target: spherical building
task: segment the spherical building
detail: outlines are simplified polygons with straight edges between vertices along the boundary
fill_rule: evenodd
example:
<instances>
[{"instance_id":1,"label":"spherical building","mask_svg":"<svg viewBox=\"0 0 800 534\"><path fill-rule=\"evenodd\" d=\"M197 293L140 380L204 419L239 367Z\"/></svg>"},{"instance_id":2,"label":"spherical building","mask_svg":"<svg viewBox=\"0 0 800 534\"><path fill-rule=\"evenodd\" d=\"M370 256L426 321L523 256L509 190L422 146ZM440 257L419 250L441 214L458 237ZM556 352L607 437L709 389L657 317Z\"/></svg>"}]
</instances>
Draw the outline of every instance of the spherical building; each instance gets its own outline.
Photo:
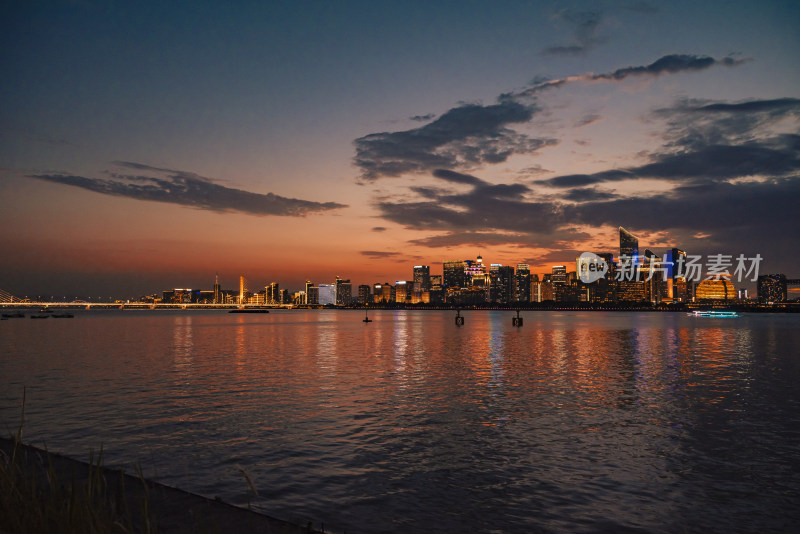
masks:
<instances>
[{"instance_id":1,"label":"spherical building","mask_svg":"<svg viewBox=\"0 0 800 534\"><path fill-rule=\"evenodd\" d=\"M699 301L702 300L714 300L727 301L736 299L737 295L734 285L729 279L723 278L717 279L704 280L699 283L696 288L695 299Z\"/></svg>"}]
</instances>

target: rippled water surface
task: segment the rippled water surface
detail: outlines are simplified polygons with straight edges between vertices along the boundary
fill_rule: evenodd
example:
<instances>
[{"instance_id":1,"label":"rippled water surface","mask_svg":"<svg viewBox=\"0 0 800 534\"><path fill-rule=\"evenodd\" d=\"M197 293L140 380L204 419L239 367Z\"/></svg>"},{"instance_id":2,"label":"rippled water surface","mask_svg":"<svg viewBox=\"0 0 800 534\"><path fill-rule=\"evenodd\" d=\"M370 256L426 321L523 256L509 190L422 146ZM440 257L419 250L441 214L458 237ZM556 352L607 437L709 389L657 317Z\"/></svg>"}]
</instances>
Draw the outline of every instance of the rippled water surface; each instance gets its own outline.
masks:
<instances>
[{"instance_id":1,"label":"rippled water surface","mask_svg":"<svg viewBox=\"0 0 800 534\"><path fill-rule=\"evenodd\" d=\"M25 440L85 461L91 448L104 447L108 465L141 463L146 473L164 483L296 521L320 523L337 532L401 532L790 531L800 523L800 316L760 314L734 319L695 318L673 313L523 312L524 327L511 327L512 312L467 311L464 327L455 327L451 311L373 311L368 325L359 311L293 311L254 315L213 312L143 311L84 312L69 320L12 320L0 322L0 432L17 429L24 386L26 397ZM242 472L248 474L259 494L254 496Z\"/></svg>"}]
</instances>

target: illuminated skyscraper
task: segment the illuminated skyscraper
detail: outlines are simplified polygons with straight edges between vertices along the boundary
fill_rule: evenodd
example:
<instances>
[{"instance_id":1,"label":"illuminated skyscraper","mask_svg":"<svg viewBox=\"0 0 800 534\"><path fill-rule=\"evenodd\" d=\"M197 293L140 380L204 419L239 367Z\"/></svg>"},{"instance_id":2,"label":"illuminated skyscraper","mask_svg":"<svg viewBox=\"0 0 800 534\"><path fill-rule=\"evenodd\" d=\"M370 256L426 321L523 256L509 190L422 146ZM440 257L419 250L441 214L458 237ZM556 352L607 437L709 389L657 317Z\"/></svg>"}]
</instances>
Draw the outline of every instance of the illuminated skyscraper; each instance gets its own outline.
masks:
<instances>
[{"instance_id":1,"label":"illuminated skyscraper","mask_svg":"<svg viewBox=\"0 0 800 534\"><path fill-rule=\"evenodd\" d=\"M636 259L632 261L634 264L638 261L639 251L639 247L638 238L620 226L619 228L620 246L620 256L625 255Z\"/></svg>"},{"instance_id":2,"label":"illuminated skyscraper","mask_svg":"<svg viewBox=\"0 0 800 534\"><path fill-rule=\"evenodd\" d=\"M238 303L243 304L247 302L247 299L250 295L248 288L248 282L244 275L240 275L240 287L238 299Z\"/></svg>"},{"instance_id":3,"label":"illuminated skyscraper","mask_svg":"<svg viewBox=\"0 0 800 534\"><path fill-rule=\"evenodd\" d=\"M318 303L321 305L332 305L336 303L336 286L331 284L319 284L318 289Z\"/></svg>"},{"instance_id":4,"label":"illuminated skyscraper","mask_svg":"<svg viewBox=\"0 0 800 534\"><path fill-rule=\"evenodd\" d=\"M500 264L492 264L489 272L490 278L490 287L489 302L506 303L513 301L514 297L514 268L511 266L504 266Z\"/></svg>"},{"instance_id":5,"label":"illuminated skyscraper","mask_svg":"<svg viewBox=\"0 0 800 534\"><path fill-rule=\"evenodd\" d=\"M443 286L444 290L461 288L466 286L465 265L465 261L459 260L457 261L447 261L443 262Z\"/></svg>"},{"instance_id":6,"label":"illuminated skyscraper","mask_svg":"<svg viewBox=\"0 0 800 534\"><path fill-rule=\"evenodd\" d=\"M685 265L686 263L686 252L677 248L673 248L667 251L667 262L666 266L667 272L667 296L674 302L685 302L689 300L687 292L687 282L685 277L686 271Z\"/></svg>"},{"instance_id":7,"label":"illuminated skyscraper","mask_svg":"<svg viewBox=\"0 0 800 534\"><path fill-rule=\"evenodd\" d=\"M566 266L561 265L557 266L553 266L552 269L551 277L553 293L553 300L560 301L564 301L565 297L567 280L567 275Z\"/></svg>"},{"instance_id":8,"label":"illuminated skyscraper","mask_svg":"<svg viewBox=\"0 0 800 534\"><path fill-rule=\"evenodd\" d=\"M414 282L412 281L396 281L394 288L395 290L395 301L398 303L404 303L412 301Z\"/></svg>"},{"instance_id":9,"label":"illuminated skyscraper","mask_svg":"<svg viewBox=\"0 0 800 534\"><path fill-rule=\"evenodd\" d=\"M337 276L335 283L335 304L338 306L351 306L352 290L352 286L350 280L343 280Z\"/></svg>"},{"instance_id":10,"label":"illuminated skyscraper","mask_svg":"<svg viewBox=\"0 0 800 534\"><path fill-rule=\"evenodd\" d=\"M215 275L215 282L213 292L213 303L218 304L222 303L222 295L221 288L218 281L218 275Z\"/></svg>"},{"instance_id":11,"label":"illuminated skyscraper","mask_svg":"<svg viewBox=\"0 0 800 534\"><path fill-rule=\"evenodd\" d=\"M514 288L514 295L513 300L519 302L528 302L531 300L530 295L530 285L531 281L529 265L524 263L518 263L516 270Z\"/></svg>"},{"instance_id":12,"label":"illuminated skyscraper","mask_svg":"<svg viewBox=\"0 0 800 534\"><path fill-rule=\"evenodd\" d=\"M421 292L429 291L431 286L430 275L430 266L424 265L419 265L413 267L413 280L414 284L419 284L419 288Z\"/></svg>"},{"instance_id":13,"label":"illuminated skyscraper","mask_svg":"<svg viewBox=\"0 0 800 534\"><path fill-rule=\"evenodd\" d=\"M362 305L373 302L372 301L371 289L369 285L362 284L358 286L358 295L357 300L358 304Z\"/></svg>"},{"instance_id":14,"label":"illuminated skyscraper","mask_svg":"<svg viewBox=\"0 0 800 534\"><path fill-rule=\"evenodd\" d=\"M307 280L305 284L305 304L317 304L318 294L317 289L311 281Z\"/></svg>"},{"instance_id":15,"label":"illuminated skyscraper","mask_svg":"<svg viewBox=\"0 0 800 534\"><path fill-rule=\"evenodd\" d=\"M281 304L280 290L278 282L273 282L266 286L265 287L266 293L265 300L266 304Z\"/></svg>"},{"instance_id":16,"label":"illuminated skyscraper","mask_svg":"<svg viewBox=\"0 0 800 534\"><path fill-rule=\"evenodd\" d=\"M784 274L771 274L769 275L759 275L757 281L757 290L758 300L762 302L781 302L787 300L788 292L787 279Z\"/></svg>"},{"instance_id":17,"label":"illuminated skyscraper","mask_svg":"<svg viewBox=\"0 0 800 534\"><path fill-rule=\"evenodd\" d=\"M311 305L315 305L319 304L319 288L312 284L306 286L306 293L305 297L306 301L306 304Z\"/></svg>"}]
</instances>

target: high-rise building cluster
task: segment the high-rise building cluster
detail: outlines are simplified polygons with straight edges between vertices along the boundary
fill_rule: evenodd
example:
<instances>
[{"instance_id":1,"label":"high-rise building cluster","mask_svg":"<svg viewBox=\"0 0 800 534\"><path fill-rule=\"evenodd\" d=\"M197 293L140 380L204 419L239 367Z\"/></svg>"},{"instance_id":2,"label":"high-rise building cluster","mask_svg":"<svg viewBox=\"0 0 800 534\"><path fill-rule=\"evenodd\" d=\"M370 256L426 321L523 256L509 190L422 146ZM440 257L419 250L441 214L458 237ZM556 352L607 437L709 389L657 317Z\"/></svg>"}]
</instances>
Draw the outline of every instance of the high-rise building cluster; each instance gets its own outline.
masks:
<instances>
[{"instance_id":1,"label":"high-rise building cluster","mask_svg":"<svg viewBox=\"0 0 800 534\"><path fill-rule=\"evenodd\" d=\"M625 228L619 227L619 255L616 260L611 252L590 253L591 259L577 258L574 270L569 265L557 265L541 276L531 273L528 263L519 263L515 266L490 263L488 268L479 254L475 260L449 260L442 263L442 274L432 274L429 265L415 265L408 280L360 285L354 291L350 280L338 277L330 284L306 281L304 289L291 294L273 281L256 292L250 292L248 280L242 275L238 291L222 290L217 280L212 291L177 289L163 292L162 302L214 304L297 305L325 306L433 304L452 305L515 304L551 302L604 304L615 303L676 303L698 301L732 301L746 297L746 291L737 291L728 274L699 281L689 273L686 252L677 248L670 248L660 257L648 248L640 255L639 239ZM787 280L783 274L758 276L758 297L761 302L781 302L787 300ZM602 272L590 280L580 275L587 269Z\"/></svg>"}]
</instances>

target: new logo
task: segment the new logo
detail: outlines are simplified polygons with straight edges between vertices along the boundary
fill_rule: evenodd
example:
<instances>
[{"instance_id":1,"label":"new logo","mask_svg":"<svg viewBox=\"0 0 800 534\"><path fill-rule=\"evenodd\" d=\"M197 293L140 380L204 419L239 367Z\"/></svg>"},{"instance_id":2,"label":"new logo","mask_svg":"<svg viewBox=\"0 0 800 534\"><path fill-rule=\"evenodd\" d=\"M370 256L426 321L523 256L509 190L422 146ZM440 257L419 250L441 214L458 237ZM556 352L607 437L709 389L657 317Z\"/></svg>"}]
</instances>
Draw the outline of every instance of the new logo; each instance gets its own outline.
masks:
<instances>
[{"instance_id":1,"label":"new logo","mask_svg":"<svg viewBox=\"0 0 800 534\"><path fill-rule=\"evenodd\" d=\"M601 257L591 252L585 252L580 255L577 262L579 279L586 284L592 283L604 277L608 271L609 267L605 260Z\"/></svg>"}]
</instances>

